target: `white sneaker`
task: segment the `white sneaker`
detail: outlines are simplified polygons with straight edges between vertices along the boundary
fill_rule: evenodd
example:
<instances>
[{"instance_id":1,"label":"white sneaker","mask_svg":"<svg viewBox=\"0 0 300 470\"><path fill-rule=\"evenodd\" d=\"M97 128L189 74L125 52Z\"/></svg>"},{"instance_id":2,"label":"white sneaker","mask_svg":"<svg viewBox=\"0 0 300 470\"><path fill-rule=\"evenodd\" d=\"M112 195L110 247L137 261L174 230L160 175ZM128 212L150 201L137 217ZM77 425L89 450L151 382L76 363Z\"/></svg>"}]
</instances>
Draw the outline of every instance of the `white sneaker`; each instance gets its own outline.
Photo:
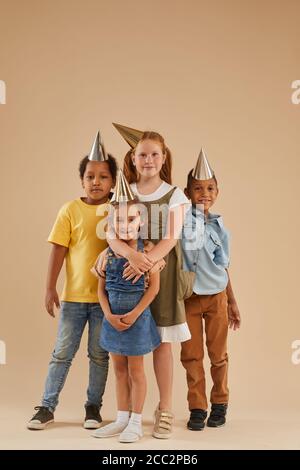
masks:
<instances>
[{"instance_id":1,"label":"white sneaker","mask_svg":"<svg viewBox=\"0 0 300 470\"><path fill-rule=\"evenodd\" d=\"M92 435L92 437L99 438L107 438L116 436L122 433L127 426L128 423L125 423L113 422L100 428L95 431Z\"/></svg>"},{"instance_id":2,"label":"white sneaker","mask_svg":"<svg viewBox=\"0 0 300 470\"><path fill-rule=\"evenodd\" d=\"M119 440L119 442L126 443L132 443L138 441L142 436L143 438L143 432L141 426L136 425L131 423L128 424L128 425L120 435Z\"/></svg>"}]
</instances>

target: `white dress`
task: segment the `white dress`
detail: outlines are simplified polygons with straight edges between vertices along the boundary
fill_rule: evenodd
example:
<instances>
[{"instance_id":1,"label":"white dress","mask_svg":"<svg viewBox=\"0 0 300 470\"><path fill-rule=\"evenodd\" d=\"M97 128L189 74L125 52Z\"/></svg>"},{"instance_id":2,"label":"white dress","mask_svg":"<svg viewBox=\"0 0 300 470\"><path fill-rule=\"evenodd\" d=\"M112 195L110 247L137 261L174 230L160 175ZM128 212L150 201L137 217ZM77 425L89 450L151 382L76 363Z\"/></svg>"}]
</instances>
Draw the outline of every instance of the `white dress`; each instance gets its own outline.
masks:
<instances>
[{"instance_id":1,"label":"white dress","mask_svg":"<svg viewBox=\"0 0 300 470\"><path fill-rule=\"evenodd\" d=\"M180 324L169 326L164 327L158 326L158 330L161 337L161 342L181 342L189 340L191 336L188 326L186 322ZM167 194L174 186L171 185L163 181L157 190L150 194L145 195L138 192L136 183L132 183L130 186L134 194L138 197L141 202L150 202L159 199ZM169 204L170 209L183 204L191 205L189 201L181 189L177 187L170 199Z\"/></svg>"}]
</instances>

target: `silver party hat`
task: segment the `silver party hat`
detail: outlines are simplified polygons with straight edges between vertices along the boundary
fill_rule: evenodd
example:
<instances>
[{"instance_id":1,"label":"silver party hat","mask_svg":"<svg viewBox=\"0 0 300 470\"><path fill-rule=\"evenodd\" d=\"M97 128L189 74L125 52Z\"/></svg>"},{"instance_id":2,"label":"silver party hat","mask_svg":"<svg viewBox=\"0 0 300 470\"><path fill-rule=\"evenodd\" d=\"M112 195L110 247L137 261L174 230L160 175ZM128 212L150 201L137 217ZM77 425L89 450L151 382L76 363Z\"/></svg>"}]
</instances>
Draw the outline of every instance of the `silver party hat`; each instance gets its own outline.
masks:
<instances>
[{"instance_id":1,"label":"silver party hat","mask_svg":"<svg viewBox=\"0 0 300 470\"><path fill-rule=\"evenodd\" d=\"M132 200L136 199L125 176L123 172L120 168L118 171L116 186L114 194L111 200L111 202L121 203L128 202L132 201Z\"/></svg>"},{"instance_id":2,"label":"silver party hat","mask_svg":"<svg viewBox=\"0 0 300 470\"><path fill-rule=\"evenodd\" d=\"M103 144L101 140L100 132L98 131L96 136L92 147L88 157L90 161L96 161L100 162L107 161L108 157Z\"/></svg>"},{"instance_id":3,"label":"silver party hat","mask_svg":"<svg viewBox=\"0 0 300 470\"><path fill-rule=\"evenodd\" d=\"M201 150L197 160L197 162L194 168L192 173L192 177L198 180L207 180L213 178L214 174L214 173L208 162L207 158L203 149L201 147Z\"/></svg>"}]
</instances>

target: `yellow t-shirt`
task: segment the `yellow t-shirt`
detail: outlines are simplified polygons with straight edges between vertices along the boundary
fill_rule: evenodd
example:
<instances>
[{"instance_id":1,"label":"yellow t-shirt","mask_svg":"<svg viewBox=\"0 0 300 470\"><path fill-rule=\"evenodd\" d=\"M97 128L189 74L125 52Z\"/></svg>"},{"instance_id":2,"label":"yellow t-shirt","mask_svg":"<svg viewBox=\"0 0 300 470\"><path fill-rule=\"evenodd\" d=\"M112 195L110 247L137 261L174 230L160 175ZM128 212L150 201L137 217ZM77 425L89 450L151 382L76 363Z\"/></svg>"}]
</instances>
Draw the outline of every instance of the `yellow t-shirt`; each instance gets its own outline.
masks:
<instances>
[{"instance_id":1,"label":"yellow t-shirt","mask_svg":"<svg viewBox=\"0 0 300 470\"><path fill-rule=\"evenodd\" d=\"M51 232L48 238L49 242L64 246L68 248L66 256L66 276L63 291L61 296L61 300L65 301L93 303L98 301L97 289L98 281L90 271L95 262L99 253L105 249L107 245L104 228L105 224L105 220L108 210L108 203L97 205L88 205L79 198L63 205L58 214Z\"/></svg>"}]
</instances>

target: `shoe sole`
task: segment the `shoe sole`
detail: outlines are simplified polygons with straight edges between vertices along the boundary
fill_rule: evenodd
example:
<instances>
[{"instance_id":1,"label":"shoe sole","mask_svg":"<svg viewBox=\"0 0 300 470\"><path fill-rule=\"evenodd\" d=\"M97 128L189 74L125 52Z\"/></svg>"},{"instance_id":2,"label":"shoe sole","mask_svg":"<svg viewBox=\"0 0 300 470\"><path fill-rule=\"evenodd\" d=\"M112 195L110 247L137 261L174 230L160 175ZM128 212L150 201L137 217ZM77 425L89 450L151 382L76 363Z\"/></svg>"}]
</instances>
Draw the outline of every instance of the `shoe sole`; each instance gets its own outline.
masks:
<instances>
[{"instance_id":1,"label":"shoe sole","mask_svg":"<svg viewBox=\"0 0 300 470\"><path fill-rule=\"evenodd\" d=\"M187 425L187 427L189 430L196 431L203 431L204 429L204 427L200 428L194 428Z\"/></svg>"},{"instance_id":2,"label":"shoe sole","mask_svg":"<svg viewBox=\"0 0 300 470\"><path fill-rule=\"evenodd\" d=\"M217 428L224 427L226 423L219 425L213 425L207 424L207 427L213 428Z\"/></svg>"},{"instance_id":3,"label":"shoe sole","mask_svg":"<svg viewBox=\"0 0 300 470\"><path fill-rule=\"evenodd\" d=\"M96 435L95 433L91 435L92 437L97 438L109 438L118 436L122 433L118 433L106 435Z\"/></svg>"},{"instance_id":4,"label":"shoe sole","mask_svg":"<svg viewBox=\"0 0 300 470\"><path fill-rule=\"evenodd\" d=\"M27 424L27 429L32 430L44 430L47 426L48 425L54 422L54 420L51 420L45 423L32 423Z\"/></svg>"},{"instance_id":5,"label":"shoe sole","mask_svg":"<svg viewBox=\"0 0 300 470\"><path fill-rule=\"evenodd\" d=\"M169 435L164 434L156 433L158 432L154 432L153 431L152 436L158 439L168 439L172 437L172 434L167 434Z\"/></svg>"},{"instance_id":6,"label":"shoe sole","mask_svg":"<svg viewBox=\"0 0 300 470\"><path fill-rule=\"evenodd\" d=\"M100 422L93 420L88 420L84 422L83 427L86 429L97 429L101 427L102 426L102 422L98 423Z\"/></svg>"},{"instance_id":7,"label":"shoe sole","mask_svg":"<svg viewBox=\"0 0 300 470\"><path fill-rule=\"evenodd\" d=\"M126 439L126 437L121 438L120 436L119 441L119 442L123 442L125 444L130 444L132 442L136 442L140 440L143 436L142 434L142 436L136 435L137 436L133 439L129 439L131 438Z\"/></svg>"},{"instance_id":8,"label":"shoe sole","mask_svg":"<svg viewBox=\"0 0 300 470\"><path fill-rule=\"evenodd\" d=\"M140 437L137 436L135 439L125 440L127 439L119 439L119 442L122 443L132 443L136 442L140 440Z\"/></svg>"}]
</instances>

